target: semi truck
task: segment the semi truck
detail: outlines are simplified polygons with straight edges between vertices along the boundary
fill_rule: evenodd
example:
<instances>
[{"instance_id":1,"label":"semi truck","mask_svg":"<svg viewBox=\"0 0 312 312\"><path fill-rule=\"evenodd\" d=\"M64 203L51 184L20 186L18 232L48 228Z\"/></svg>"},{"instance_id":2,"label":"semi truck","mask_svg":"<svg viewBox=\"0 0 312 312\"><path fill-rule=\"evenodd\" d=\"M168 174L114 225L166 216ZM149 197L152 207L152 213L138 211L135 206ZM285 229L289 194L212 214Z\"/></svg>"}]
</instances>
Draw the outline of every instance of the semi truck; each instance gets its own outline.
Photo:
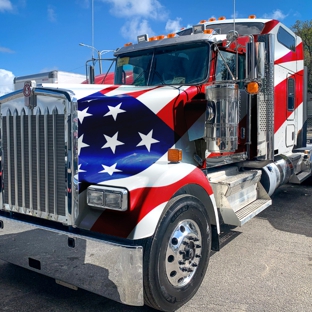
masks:
<instances>
[{"instance_id":1,"label":"semi truck","mask_svg":"<svg viewBox=\"0 0 312 312\"><path fill-rule=\"evenodd\" d=\"M1 152L0 259L53 278L60 284L73 288L82 288L125 304L137 306L145 304L161 311L174 311L190 300L199 288L207 270L211 250L220 250L220 224L243 225L272 204L271 196L278 187L286 183L300 183L311 176L311 147L307 147L307 104L306 95L307 75L304 66L302 40L278 20L250 18L230 20L223 18L206 20L178 32L149 38L147 34L139 35L136 43L129 43L114 52L113 84L59 84L43 83L38 87L31 79L22 88L0 98L1 114Z\"/></svg>"}]
</instances>

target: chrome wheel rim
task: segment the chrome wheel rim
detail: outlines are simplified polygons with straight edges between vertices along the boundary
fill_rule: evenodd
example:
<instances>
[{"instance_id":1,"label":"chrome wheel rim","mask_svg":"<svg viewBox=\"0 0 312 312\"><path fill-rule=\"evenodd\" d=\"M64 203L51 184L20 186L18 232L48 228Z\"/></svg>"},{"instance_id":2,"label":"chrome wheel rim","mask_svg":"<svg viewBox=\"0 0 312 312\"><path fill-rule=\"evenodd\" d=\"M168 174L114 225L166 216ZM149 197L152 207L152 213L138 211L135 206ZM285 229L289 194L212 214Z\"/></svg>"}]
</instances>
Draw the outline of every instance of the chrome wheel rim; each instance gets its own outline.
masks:
<instances>
[{"instance_id":1,"label":"chrome wheel rim","mask_svg":"<svg viewBox=\"0 0 312 312\"><path fill-rule=\"evenodd\" d=\"M166 252L166 266L165 264L167 278L172 285L178 288L183 287L189 283L194 275L198 267L202 254L202 236L198 224L193 220L187 219L180 222L176 227L172 233L169 240Z\"/></svg>"}]
</instances>

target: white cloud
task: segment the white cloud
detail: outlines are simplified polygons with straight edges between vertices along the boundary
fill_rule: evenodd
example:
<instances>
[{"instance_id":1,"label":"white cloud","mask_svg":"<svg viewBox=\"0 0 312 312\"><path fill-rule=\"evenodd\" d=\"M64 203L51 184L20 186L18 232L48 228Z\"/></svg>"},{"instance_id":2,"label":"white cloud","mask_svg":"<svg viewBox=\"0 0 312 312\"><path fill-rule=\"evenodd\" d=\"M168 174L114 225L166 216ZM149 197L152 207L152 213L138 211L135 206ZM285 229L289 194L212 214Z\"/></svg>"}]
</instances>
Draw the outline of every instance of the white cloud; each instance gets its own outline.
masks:
<instances>
[{"instance_id":1,"label":"white cloud","mask_svg":"<svg viewBox=\"0 0 312 312\"><path fill-rule=\"evenodd\" d=\"M13 9L13 8L12 4L10 0L0 0L0 12L9 11Z\"/></svg>"},{"instance_id":2,"label":"white cloud","mask_svg":"<svg viewBox=\"0 0 312 312\"><path fill-rule=\"evenodd\" d=\"M14 76L12 72L2 69L0 69L0 96L1 96L10 92L14 90L13 85Z\"/></svg>"},{"instance_id":3,"label":"white cloud","mask_svg":"<svg viewBox=\"0 0 312 312\"><path fill-rule=\"evenodd\" d=\"M147 34L151 37L155 35L153 31L150 27L147 20L138 18L133 18L122 26L121 31L123 37L128 38L133 41L136 41L138 35Z\"/></svg>"},{"instance_id":4,"label":"white cloud","mask_svg":"<svg viewBox=\"0 0 312 312\"><path fill-rule=\"evenodd\" d=\"M47 12L48 14L48 20L51 22L56 22L56 14L54 8L52 6L48 6Z\"/></svg>"},{"instance_id":5,"label":"white cloud","mask_svg":"<svg viewBox=\"0 0 312 312\"><path fill-rule=\"evenodd\" d=\"M8 48L4 47L1 47L0 45L0 53L16 53L14 51Z\"/></svg>"},{"instance_id":6,"label":"white cloud","mask_svg":"<svg viewBox=\"0 0 312 312\"><path fill-rule=\"evenodd\" d=\"M104 2L108 3L112 5L110 12L114 15L121 17L129 17L127 18L136 17L141 17L146 19L150 18L153 19L162 20L166 19L168 15L165 9L158 0L140 0L142 1L134 0L101 0Z\"/></svg>"},{"instance_id":7,"label":"white cloud","mask_svg":"<svg viewBox=\"0 0 312 312\"><path fill-rule=\"evenodd\" d=\"M76 3L80 6L85 9L88 9L90 6L90 0L76 0Z\"/></svg>"},{"instance_id":8,"label":"white cloud","mask_svg":"<svg viewBox=\"0 0 312 312\"><path fill-rule=\"evenodd\" d=\"M268 13L263 15L263 18L272 19L280 20L280 21L285 19L288 16L284 14L283 13L281 10L278 9L272 12L273 13Z\"/></svg>"},{"instance_id":9,"label":"white cloud","mask_svg":"<svg viewBox=\"0 0 312 312\"><path fill-rule=\"evenodd\" d=\"M175 20L171 20L169 19L166 24L165 29L167 32L172 33L170 32L175 32L179 31L182 27L180 23L182 19L180 18L176 18Z\"/></svg>"}]
</instances>

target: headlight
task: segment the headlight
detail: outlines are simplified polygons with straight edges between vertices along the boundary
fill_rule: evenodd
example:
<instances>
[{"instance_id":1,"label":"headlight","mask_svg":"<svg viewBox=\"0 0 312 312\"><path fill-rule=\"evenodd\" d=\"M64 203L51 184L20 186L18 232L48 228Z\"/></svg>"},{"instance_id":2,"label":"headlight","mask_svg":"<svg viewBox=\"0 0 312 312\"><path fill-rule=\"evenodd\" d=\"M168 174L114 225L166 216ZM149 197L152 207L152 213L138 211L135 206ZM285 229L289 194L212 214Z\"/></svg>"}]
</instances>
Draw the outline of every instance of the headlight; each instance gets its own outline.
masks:
<instances>
[{"instance_id":1,"label":"headlight","mask_svg":"<svg viewBox=\"0 0 312 312\"><path fill-rule=\"evenodd\" d=\"M121 189L109 187L101 186L89 186L87 192L87 204L92 207L104 209L109 209L121 211L126 211L128 208L128 191L125 189Z\"/></svg>"}]
</instances>

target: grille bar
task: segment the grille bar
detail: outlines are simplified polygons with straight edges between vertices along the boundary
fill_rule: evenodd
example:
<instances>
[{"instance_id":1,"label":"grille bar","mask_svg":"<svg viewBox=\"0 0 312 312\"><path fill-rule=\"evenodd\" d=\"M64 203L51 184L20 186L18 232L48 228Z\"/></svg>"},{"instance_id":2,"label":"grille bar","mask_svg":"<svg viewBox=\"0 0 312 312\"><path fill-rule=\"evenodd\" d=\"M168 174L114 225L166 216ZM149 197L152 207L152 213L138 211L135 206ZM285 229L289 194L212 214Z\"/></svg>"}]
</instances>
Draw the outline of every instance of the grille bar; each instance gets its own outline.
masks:
<instances>
[{"instance_id":1,"label":"grille bar","mask_svg":"<svg viewBox=\"0 0 312 312\"><path fill-rule=\"evenodd\" d=\"M34 215L38 217L46 218L59 221L66 220L66 188L65 153L65 129L64 114L60 113L56 107L52 111L46 108L43 115L41 109L37 107L35 115L27 115L23 107L20 113L15 109L13 110L8 109L6 115L2 117L3 123L3 158L4 190L3 195L4 209Z\"/></svg>"}]
</instances>

